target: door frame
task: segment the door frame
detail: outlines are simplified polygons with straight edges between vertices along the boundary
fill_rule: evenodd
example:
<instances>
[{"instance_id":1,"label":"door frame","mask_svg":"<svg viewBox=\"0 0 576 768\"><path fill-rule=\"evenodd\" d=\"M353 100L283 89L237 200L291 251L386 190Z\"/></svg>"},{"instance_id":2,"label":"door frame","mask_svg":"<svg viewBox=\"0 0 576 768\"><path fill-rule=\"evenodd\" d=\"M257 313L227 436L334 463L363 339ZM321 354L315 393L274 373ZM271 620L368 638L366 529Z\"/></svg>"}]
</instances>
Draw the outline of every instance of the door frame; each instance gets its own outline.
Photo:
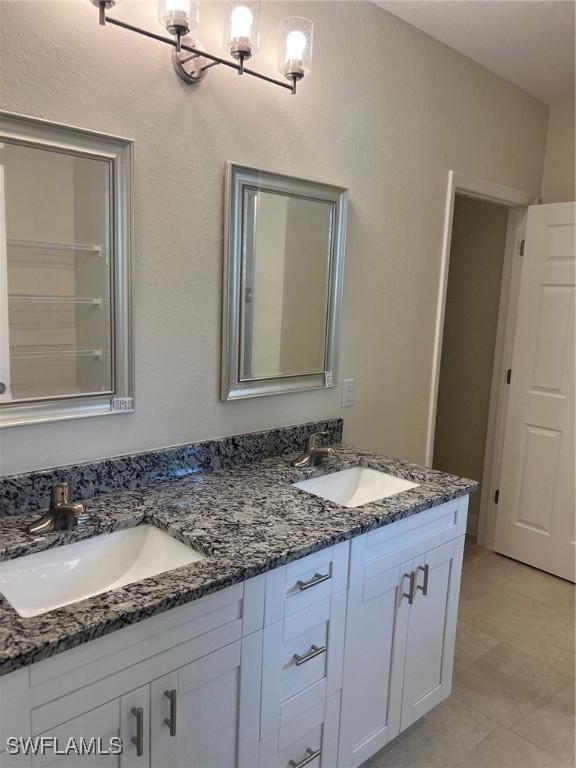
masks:
<instances>
[{"instance_id":1,"label":"door frame","mask_svg":"<svg viewBox=\"0 0 576 768\"><path fill-rule=\"evenodd\" d=\"M455 201L456 194L506 206L510 211L506 240L506 247L500 304L492 383L484 464L489 471L485 471L481 490L483 498L479 514L478 529L478 542L490 546L493 534L492 504L488 504L495 465L494 457L501 448L501 427L503 423L503 408L501 402L501 372L505 362L504 356L507 339L511 344L509 328L514 325L516 313L514 283L519 279L520 269L513 269L513 257L517 251L526 208L536 201L533 195L525 191L505 186L450 170L448 176L436 314L426 443L425 463L432 467L442 349Z\"/></svg>"}]
</instances>

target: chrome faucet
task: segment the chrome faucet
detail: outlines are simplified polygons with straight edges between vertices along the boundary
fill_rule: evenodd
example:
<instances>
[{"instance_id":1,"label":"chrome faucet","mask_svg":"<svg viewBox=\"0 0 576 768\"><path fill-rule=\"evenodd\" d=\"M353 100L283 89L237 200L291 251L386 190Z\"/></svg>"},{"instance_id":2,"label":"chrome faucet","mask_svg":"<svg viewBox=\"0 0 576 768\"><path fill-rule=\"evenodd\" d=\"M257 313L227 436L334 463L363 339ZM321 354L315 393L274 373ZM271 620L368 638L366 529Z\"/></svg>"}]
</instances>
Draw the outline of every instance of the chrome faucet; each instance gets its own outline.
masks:
<instances>
[{"instance_id":1,"label":"chrome faucet","mask_svg":"<svg viewBox=\"0 0 576 768\"><path fill-rule=\"evenodd\" d=\"M41 517L27 527L26 532L32 535L37 535L62 530L70 530L84 523L88 519L83 504L71 502L69 483L60 483L52 487L49 510Z\"/></svg>"},{"instance_id":2,"label":"chrome faucet","mask_svg":"<svg viewBox=\"0 0 576 768\"><path fill-rule=\"evenodd\" d=\"M318 466L326 458L335 456L335 450L331 447L322 447L318 446L318 436L328 434L324 432L313 433L307 438L304 452L298 457L290 462L292 467L300 468Z\"/></svg>"}]
</instances>

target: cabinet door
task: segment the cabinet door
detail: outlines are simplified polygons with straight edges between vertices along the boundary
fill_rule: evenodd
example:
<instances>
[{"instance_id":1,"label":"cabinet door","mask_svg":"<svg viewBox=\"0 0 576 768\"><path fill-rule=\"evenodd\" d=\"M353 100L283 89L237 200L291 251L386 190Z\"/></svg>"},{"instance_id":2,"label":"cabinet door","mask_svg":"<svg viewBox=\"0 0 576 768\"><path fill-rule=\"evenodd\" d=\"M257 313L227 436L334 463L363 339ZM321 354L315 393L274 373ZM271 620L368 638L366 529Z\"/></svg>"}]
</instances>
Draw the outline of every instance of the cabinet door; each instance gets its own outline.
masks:
<instances>
[{"instance_id":1,"label":"cabinet door","mask_svg":"<svg viewBox=\"0 0 576 768\"><path fill-rule=\"evenodd\" d=\"M368 560L367 537L363 536L352 541L351 568L346 636L339 753L339 764L344 768L359 766L399 733L403 667L408 609L407 599L401 595L409 590L409 575L412 569L411 561L400 563L394 553Z\"/></svg>"},{"instance_id":2,"label":"cabinet door","mask_svg":"<svg viewBox=\"0 0 576 768\"><path fill-rule=\"evenodd\" d=\"M240 768L257 764L259 728L261 661L261 633L255 633L242 641L237 641L153 682L151 686L152 711L151 734L151 755L153 768Z\"/></svg>"},{"instance_id":3,"label":"cabinet door","mask_svg":"<svg viewBox=\"0 0 576 768\"><path fill-rule=\"evenodd\" d=\"M464 541L462 537L429 551L413 560L413 568L416 574L417 584L414 601L409 612L402 707L401 730L405 729L436 705L451 692L452 673L459 590Z\"/></svg>"},{"instance_id":4,"label":"cabinet door","mask_svg":"<svg viewBox=\"0 0 576 768\"><path fill-rule=\"evenodd\" d=\"M119 768L123 764L113 739L120 737L120 701L115 700L79 716L35 738L40 740L45 739L41 748L44 754L34 755L31 762L32 768L68 768L72 766L86 768L114 768ZM90 754L79 755L70 750L68 754L56 754L56 750L65 752L74 746L81 747L82 740L89 748ZM107 749L110 754L104 754ZM6 760L6 766L11 764Z\"/></svg>"},{"instance_id":5,"label":"cabinet door","mask_svg":"<svg viewBox=\"0 0 576 768\"><path fill-rule=\"evenodd\" d=\"M125 695L120 698L120 733L123 744L123 752L121 758L121 768L150 768L150 685L145 685Z\"/></svg>"}]
</instances>

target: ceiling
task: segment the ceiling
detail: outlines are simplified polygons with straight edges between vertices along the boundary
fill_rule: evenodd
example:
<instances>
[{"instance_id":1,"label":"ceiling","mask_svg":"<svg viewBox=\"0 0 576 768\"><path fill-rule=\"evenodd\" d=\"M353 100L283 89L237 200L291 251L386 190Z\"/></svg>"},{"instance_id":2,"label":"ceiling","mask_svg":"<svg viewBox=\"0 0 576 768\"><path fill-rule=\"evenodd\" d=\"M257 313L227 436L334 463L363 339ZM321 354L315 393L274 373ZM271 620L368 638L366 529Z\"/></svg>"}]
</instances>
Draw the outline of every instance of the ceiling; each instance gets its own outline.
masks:
<instances>
[{"instance_id":1,"label":"ceiling","mask_svg":"<svg viewBox=\"0 0 576 768\"><path fill-rule=\"evenodd\" d=\"M574 97L575 77L575 1L571 0L381 0L377 4L386 10L508 80L534 96L548 103L568 100Z\"/></svg>"}]
</instances>

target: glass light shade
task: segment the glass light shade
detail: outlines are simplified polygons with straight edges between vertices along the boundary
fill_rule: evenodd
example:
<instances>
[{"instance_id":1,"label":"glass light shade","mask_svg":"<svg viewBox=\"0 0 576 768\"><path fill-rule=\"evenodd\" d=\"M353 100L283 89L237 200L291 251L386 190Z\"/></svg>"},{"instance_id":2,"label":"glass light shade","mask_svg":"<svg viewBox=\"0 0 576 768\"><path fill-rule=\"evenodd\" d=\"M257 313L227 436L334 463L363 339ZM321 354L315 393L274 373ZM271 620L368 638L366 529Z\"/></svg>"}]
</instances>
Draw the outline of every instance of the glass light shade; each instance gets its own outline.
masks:
<instances>
[{"instance_id":1,"label":"glass light shade","mask_svg":"<svg viewBox=\"0 0 576 768\"><path fill-rule=\"evenodd\" d=\"M279 27L279 40L278 49L279 53L278 66L279 72L289 79L298 80L311 72L313 39L313 22L303 17L290 17L281 20Z\"/></svg>"},{"instance_id":2,"label":"glass light shade","mask_svg":"<svg viewBox=\"0 0 576 768\"><path fill-rule=\"evenodd\" d=\"M104 0L105 8L109 9L119 4L120 0ZM98 8L101 4L101 0L91 0L92 4Z\"/></svg>"},{"instance_id":3,"label":"glass light shade","mask_svg":"<svg viewBox=\"0 0 576 768\"><path fill-rule=\"evenodd\" d=\"M234 58L244 57L249 59L259 48L259 26L260 2L227 2L226 7L226 17L224 46Z\"/></svg>"},{"instance_id":4,"label":"glass light shade","mask_svg":"<svg viewBox=\"0 0 576 768\"><path fill-rule=\"evenodd\" d=\"M199 3L194 0L159 0L159 19L163 27L171 34L179 33L184 35L197 26L199 19Z\"/></svg>"}]
</instances>

